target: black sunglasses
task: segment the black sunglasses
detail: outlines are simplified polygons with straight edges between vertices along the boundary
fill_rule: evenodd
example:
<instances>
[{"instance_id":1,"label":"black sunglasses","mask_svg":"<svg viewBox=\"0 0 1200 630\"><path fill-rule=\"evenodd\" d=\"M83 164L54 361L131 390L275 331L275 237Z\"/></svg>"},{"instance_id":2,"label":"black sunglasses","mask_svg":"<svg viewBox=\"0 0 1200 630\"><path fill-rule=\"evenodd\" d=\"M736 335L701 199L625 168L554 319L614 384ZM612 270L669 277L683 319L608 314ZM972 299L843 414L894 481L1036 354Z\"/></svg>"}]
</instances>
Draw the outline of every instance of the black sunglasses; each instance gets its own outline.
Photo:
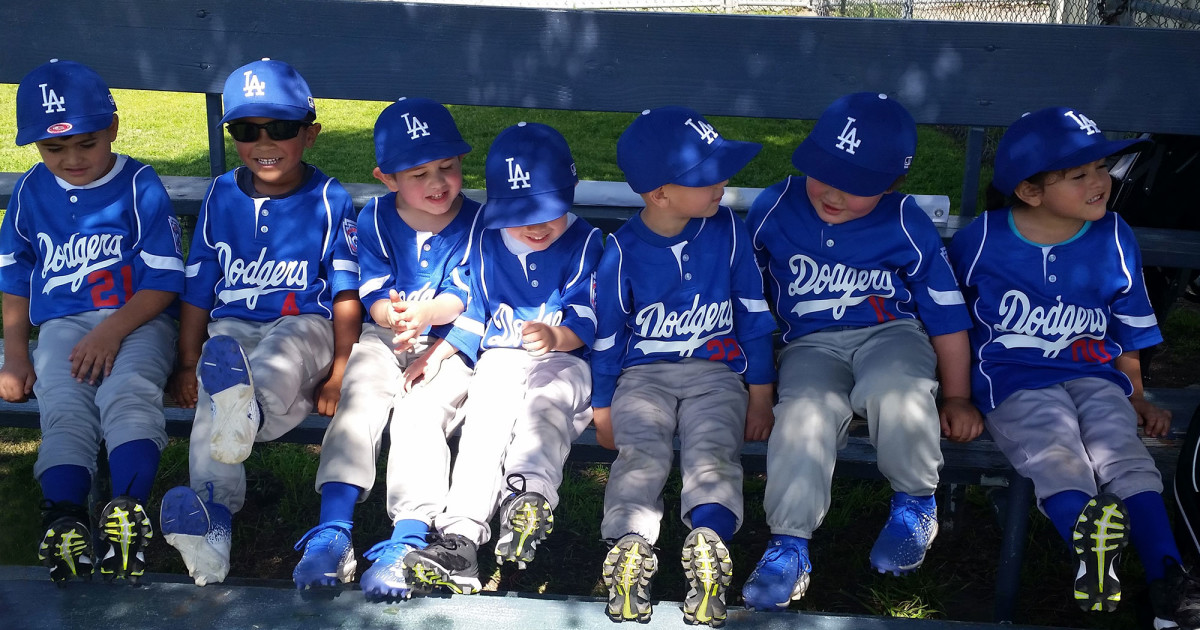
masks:
<instances>
[{"instance_id":1,"label":"black sunglasses","mask_svg":"<svg viewBox=\"0 0 1200 630\"><path fill-rule=\"evenodd\" d=\"M292 139L296 137L302 128L311 125L307 122L292 120L273 120L262 124L243 121L231 122L227 124L228 133L234 141L244 143L257 141L260 130L266 130L268 137L273 140L279 141Z\"/></svg>"}]
</instances>

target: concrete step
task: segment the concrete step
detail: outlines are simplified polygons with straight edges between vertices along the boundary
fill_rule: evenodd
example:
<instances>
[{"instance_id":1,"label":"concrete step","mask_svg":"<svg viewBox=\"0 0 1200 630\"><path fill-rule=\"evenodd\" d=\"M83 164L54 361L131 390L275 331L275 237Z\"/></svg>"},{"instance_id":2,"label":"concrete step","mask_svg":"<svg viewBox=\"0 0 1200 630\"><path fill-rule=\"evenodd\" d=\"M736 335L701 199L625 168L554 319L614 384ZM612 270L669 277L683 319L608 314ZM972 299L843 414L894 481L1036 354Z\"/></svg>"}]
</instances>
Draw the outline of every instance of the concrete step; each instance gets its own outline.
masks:
<instances>
[{"instance_id":1,"label":"concrete step","mask_svg":"<svg viewBox=\"0 0 1200 630\"><path fill-rule=\"evenodd\" d=\"M394 604L366 602L356 584L319 598L304 597L288 582L242 579L199 588L181 575L149 574L140 587L94 581L73 581L60 588L54 585L43 567L0 566L0 614L5 628L39 630L112 628L177 630L197 628L275 628L303 630L333 628L405 628L451 630L531 630L536 628L613 630L613 623L605 616L601 599L593 598L487 592L472 596L430 596ZM996 624L919 620L793 612L775 614L750 612L738 608L729 610L728 629L780 630L802 628L819 630L996 630ZM678 602L655 602L655 613L648 624L629 624L629 628L686 628ZM1005 625L1006 630L1034 629L1032 626Z\"/></svg>"}]
</instances>

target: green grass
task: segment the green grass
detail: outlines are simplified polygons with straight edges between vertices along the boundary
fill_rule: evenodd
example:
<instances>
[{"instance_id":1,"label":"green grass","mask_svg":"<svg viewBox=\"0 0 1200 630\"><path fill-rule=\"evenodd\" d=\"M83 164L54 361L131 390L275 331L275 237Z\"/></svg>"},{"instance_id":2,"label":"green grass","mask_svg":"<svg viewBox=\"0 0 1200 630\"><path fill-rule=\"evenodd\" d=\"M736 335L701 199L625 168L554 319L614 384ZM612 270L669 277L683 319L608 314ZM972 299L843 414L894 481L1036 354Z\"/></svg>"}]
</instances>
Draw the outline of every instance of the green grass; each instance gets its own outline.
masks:
<instances>
[{"instance_id":1,"label":"green grass","mask_svg":"<svg viewBox=\"0 0 1200 630\"><path fill-rule=\"evenodd\" d=\"M114 89L122 124L114 148L154 166L161 175L206 176L208 168L203 95ZM493 137L505 128L522 120L546 123L561 131L571 147L581 179L608 181L624 180L616 164L615 147L618 136L633 118L633 114L455 106L450 108L462 133L473 148L464 163L465 187L483 189L483 162ZM323 131L305 159L344 182L374 182L371 172L375 166L372 133L375 119L386 102L317 100L317 108ZM764 149L730 184L741 187L765 187L797 172L790 164L790 154L811 129L811 121L725 117L712 117L713 125L726 137L763 143ZM905 192L950 195L953 209L959 206L964 150L962 143L932 127L920 127L918 149ZM0 171L22 172L39 160L34 146L15 147L15 85L0 85ZM227 167L237 165L231 141L226 138Z\"/></svg>"}]
</instances>

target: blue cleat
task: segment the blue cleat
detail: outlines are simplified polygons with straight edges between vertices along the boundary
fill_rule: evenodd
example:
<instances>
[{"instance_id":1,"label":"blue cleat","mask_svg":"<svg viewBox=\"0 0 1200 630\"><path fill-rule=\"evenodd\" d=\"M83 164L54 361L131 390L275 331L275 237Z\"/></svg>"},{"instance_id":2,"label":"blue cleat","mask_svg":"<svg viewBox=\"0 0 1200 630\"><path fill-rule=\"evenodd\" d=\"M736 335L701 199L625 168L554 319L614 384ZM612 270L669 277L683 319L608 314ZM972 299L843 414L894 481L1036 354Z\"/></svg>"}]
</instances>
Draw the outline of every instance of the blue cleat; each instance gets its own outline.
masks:
<instances>
[{"instance_id":1,"label":"blue cleat","mask_svg":"<svg viewBox=\"0 0 1200 630\"><path fill-rule=\"evenodd\" d=\"M937 535L938 525L934 496L918 497L898 492L892 496L890 515L870 553L870 564L881 573L891 573L898 576L915 570L922 564L928 549Z\"/></svg>"},{"instance_id":2,"label":"blue cleat","mask_svg":"<svg viewBox=\"0 0 1200 630\"><path fill-rule=\"evenodd\" d=\"M327 523L323 523L309 530L294 547L297 551L303 549L302 557L294 569L293 578L298 590L322 587L334 587L351 581L356 573L357 563L350 535L351 523L347 521L332 521Z\"/></svg>"},{"instance_id":3,"label":"blue cleat","mask_svg":"<svg viewBox=\"0 0 1200 630\"><path fill-rule=\"evenodd\" d=\"M409 582L405 575L404 558L415 547L398 541L389 539L376 544L363 555L373 563L364 573L361 579L361 586L365 597L372 601L394 601L408 599L415 593L427 591L429 589L418 589L422 585Z\"/></svg>"},{"instance_id":4,"label":"blue cleat","mask_svg":"<svg viewBox=\"0 0 1200 630\"><path fill-rule=\"evenodd\" d=\"M170 489L163 497L160 515L160 526L166 542L178 550L197 586L222 582L228 574L230 568L231 528L232 517L230 511L223 505L213 501L213 487L211 482L207 484L209 499L205 501L189 487L182 486Z\"/></svg>"},{"instance_id":5,"label":"blue cleat","mask_svg":"<svg viewBox=\"0 0 1200 630\"><path fill-rule=\"evenodd\" d=\"M791 601L798 601L805 594L810 582L811 564L809 559L807 545L795 542L803 539L776 535L771 538L766 551L745 584L742 591L746 608L763 611L781 611L787 609Z\"/></svg>"}]
</instances>

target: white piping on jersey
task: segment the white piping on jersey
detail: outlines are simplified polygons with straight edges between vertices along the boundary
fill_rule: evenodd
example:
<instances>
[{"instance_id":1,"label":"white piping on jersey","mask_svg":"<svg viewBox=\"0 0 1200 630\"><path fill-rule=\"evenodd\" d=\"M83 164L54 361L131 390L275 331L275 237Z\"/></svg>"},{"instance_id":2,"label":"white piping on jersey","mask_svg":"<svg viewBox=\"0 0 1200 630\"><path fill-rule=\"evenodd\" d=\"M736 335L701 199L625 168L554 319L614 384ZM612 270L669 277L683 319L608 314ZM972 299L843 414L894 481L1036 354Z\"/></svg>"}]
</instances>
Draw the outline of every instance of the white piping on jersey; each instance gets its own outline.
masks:
<instances>
[{"instance_id":1,"label":"white piping on jersey","mask_svg":"<svg viewBox=\"0 0 1200 630\"><path fill-rule=\"evenodd\" d=\"M141 241L142 229L142 223L140 215L137 192L138 194L137 180L138 176L144 171L149 168L149 165L143 165L134 175L132 179L132 208L134 216L135 229L134 240L130 245L130 249L136 249Z\"/></svg>"},{"instance_id":2,"label":"white piping on jersey","mask_svg":"<svg viewBox=\"0 0 1200 630\"><path fill-rule=\"evenodd\" d=\"M453 326L459 328L472 335L482 338L486 331L484 324L474 319L469 318L462 314L457 317L453 322Z\"/></svg>"},{"instance_id":3,"label":"white piping on jersey","mask_svg":"<svg viewBox=\"0 0 1200 630\"><path fill-rule=\"evenodd\" d=\"M594 327L598 325L597 317L594 310L589 307L571 304L570 307L574 311L577 316L587 319L592 322L593 326Z\"/></svg>"},{"instance_id":4,"label":"white piping on jersey","mask_svg":"<svg viewBox=\"0 0 1200 630\"><path fill-rule=\"evenodd\" d=\"M593 227L585 241L584 246L581 250L576 272L574 276L563 287L564 291L575 285L584 274L584 265L586 261L586 253L591 240L599 233L603 239L602 234L599 229ZM574 222L573 218L569 220L569 224ZM575 215L568 215L572 217Z\"/></svg>"},{"instance_id":5,"label":"white piping on jersey","mask_svg":"<svg viewBox=\"0 0 1200 630\"><path fill-rule=\"evenodd\" d=\"M383 276L369 279L362 282L359 289L359 295L360 299L364 298L371 293L385 286L391 278L391 273Z\"/></svg>"},{"instance_id":6,"label":"white piping on jersey","mask_svg":"<svg viewBox=\"0 0 1200 630\"><path fill-rule=\"evenodd\" d=\"M1118 313L1113 313L1113 317L1125 324L1131 327L1138 328L1149 328L1157 325L1157 320L1155 315L1135 316L1125 315Z\"/></svg>"},{"instance_id":7,"label":"white piping on jersey","mask_svg":"<svg viewBox=\"0 0 1200 630\"><path fill-rule=\"evenodd\" d=\"M986 243L988 236L990 221L988 220L989 214L985 212L982 223L982 228L983 232L975 255L967 271L966 277L961 280L964 285L969 284L971 278L974 270L980 259Z\"/></svg>"},{"instance_id":8,"label":"white piping on jersey","mask_svg":"<svg viewBox=\"0 0 1200 630\"><path fill-rule=\"evenodd\" d=\"M905 218L905 203L911 199L911 195L904 195L899 205L900 211L900 225L906 237L912 246L918 257L916 262L912 270L907 273L914 276L920 268L923 262L923 254L920 248L918 247L909 230Z\"/></svg>"},{"instance_id":9,"label":"white piping on jersey","mask_svg":"<svg viewBox=\"0 0 1200 630\"><path fill-rule=\"evenodd\" d=\"M770 215L778 206L787 193L793 180L793 176L789 176L783 189L773 205L764 213L762 222L758 225L752 238L753 241L758 241L758 234L767 221L767 219Z\"/></svg>"},{"instance_id":10,"label":"white piping on jersey","mask_svg":"<svg viewBox=\"0 0 1200 630\"><path fill-rule=\"evenodd\" d=\"M422 246L433 236L433 232L429 231L415 231L415 258L419 263L422 253Z\"/></svg>"},{"instance_id":11,"label":"white piping on jersey","mask_svg":"<svg viewBox=\"0 0 1200 630\"><path fill-rule=\"evenodd\" d=\"M159 256L143 251L138 255L148 267L156 269L175 271L183 271L184 268L182 259L170 256Z\"/></svg>"},{"instance_id":12,"label":"white piping on jersey","mask_svg":"<svg viewBox=\"0 0 1200 630\"><path fill-rule=\"evenodd\" d=\"M682 257L682 251L687 245L689 241L682 241L673 245L669 248L675 257L680 277L680 282L684 281L683 280Z\"/></svg>"},{"instance_id":13,"label":"white piping on jersey","mask_svg":"<svg viewBox=\"0 0 1200 630\"><path fill-rule=\"evenodd\" d=\"M960 291L939 291L931 288L927 288L928 293L935 303L943 306L961 304L965 304L965 301Z\"/></svg>"},{"instance_id":14,"label":"white piping on jersey","mask_svg":"<svg viewBox=\"0 0 1200 630\"><path fill-rule=\"evenodd\" d=\"M325 238L322 248L322 258L325 252L329 251L331 241L334 232L333 227L333 219L330 201L328 195L328 189L336 180L333 178L328 178L322 189L322 199L326 214L326 225Z\"/></svg>"},{"instance_id":15,"label":"white piping on jersey","mask_svg":"<svg viewBox=\"0 0 1200 630\"><path fill-rule=\"evenodd\" d=\"M1114 239L1121 264L1121 268L1126 280L1126 285L1121 293L1128 293L1133 285L1131 273L1126 263L1124 251L1119 236L1119 221L1114 219Z\"/></svg>"},{"instance_id":16,"label":"white piping on jersey","mask_svg":"<svg viewBox=\"0 0 1200 630\"><path fill-rule=\"evenodd\" d=\"M783 190L772 205L764 214L752 237L752 248L755 252L756 261L758 257L753 243L758 242L758 234L765 225L770 215L778 206L790 188L794 177L788 176ZM760 271L765 271L772 279L772 284L776 287L775 304L780 304L783 296L783 288L788 282L781 281L772 273L769 262L765 265L760 265ZM793 328L787 318L778 317L777 321L781 322L786 328L782 333L783 338L790 338Z\"/></svg>"},{"instance_id":17,"label":"white piping on jersey","mask_svg":"<svg viewBox=\"0 0 1200 630\"><path fill-rule=\"evenodd\" d=\"M623 250L619 240L613 234L608 240L607 246L615 246L618 257L617 267L618 267L616 276L617 280L617 289L616 293L621 311L627 316L630 314L630 309L624 304L624 295L621 289L621 279L623 276L622 266L623 268Z\"/></svg>"},{"instance_id":18,"label":"white piping on jersey","mask_svg":"<svg viewBox=\"0 0 1200 630\"><path fill-rule=\"evenodd\" d=\"M592 349L597 352L601 352L609 349L615 346L616 336L615 334L604 338L595 340L592 346Z\"/></svg>"},{"instance_id":19,"label":"white piping on jersey","mask_svg":"<svg viewBox=\"0 0 1200 630\"><path fill-rule=\"evenodd\" d=\"M769 311L769 307L768 302L764 299L760 300L754 299L738 298L740 303L750 312L764 312Z\"/></svg>"},{"instance_id":20,"label":"white piping on jersey","mask_svg":"<svg viewBox=\"0 0 1200 630\"><path fill-rule=\"evenodd\" d=\"M993 327L987 325L988 339L976 349L977 368L980 374L987 382L987 391L989 406L994 409L996 407L995 396L995 389L994 384L990 376L984 368L986 362L983 357L983 350L989 346L993 341L995 337ZM979 306L982 299L977 297L971 308L977 321L984 321L979 311Z\"/></svg>"}]
</instances>

